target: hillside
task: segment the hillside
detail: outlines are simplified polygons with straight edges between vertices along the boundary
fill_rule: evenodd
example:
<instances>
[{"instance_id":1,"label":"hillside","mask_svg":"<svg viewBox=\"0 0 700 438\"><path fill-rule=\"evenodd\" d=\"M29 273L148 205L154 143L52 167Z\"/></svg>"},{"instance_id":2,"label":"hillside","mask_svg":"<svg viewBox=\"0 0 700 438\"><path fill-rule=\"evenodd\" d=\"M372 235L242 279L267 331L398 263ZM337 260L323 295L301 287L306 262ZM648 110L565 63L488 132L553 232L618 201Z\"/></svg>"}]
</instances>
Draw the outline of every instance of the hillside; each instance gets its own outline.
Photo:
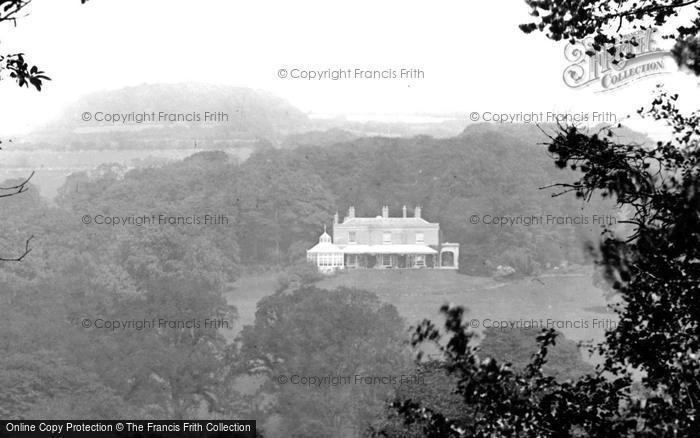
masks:
<instances>
[{"instance_id":1,"label":"hillside","mask_svg":"<svg viewBox=\"0 0 700 438\"><path fill-rule=\"evenodd\" d=\"M375 294L383 301L396 307L408 327L417 325L424 317L438 324L443 320L438 309L444 304L460 305L467 309L466 318L474 332L481 334L476 342L482 342L485 331L504 321L511 323L530 321L552 326L562 333L566 338L577 342L593 340L599 342L603 340L605 325L616 324L617 316L606 308L607 302L602 291L593 285L590 270L586 269L560 274L548 274L537 277L528 277L507 281L484 277L461 275L451 271L430 271L360 270L344 272L323 279L316 284L321 288L331 290L338 287L347 287L367 290ZM269 273L257 275L247 275L240 278L226 294L228 303L239 309L240 319L234 328L225 333L229 339L235 338L243 325L252 324L255 316L256 304L265 297L273 294L277 285L277 275ZM528 328L497 328L498 332L507 338L516 338ZM595 363L597 359L583 354L585 360ZM539 327L533 327L535 332L539 332ZM528 358L532 348L527 353Z\"/></svg>"},{"instance_id":2,"label":"hillside","mask_svg":"<svg viewBox=\"0 0 700 438\"><path fill-rule=\"evenodd\" d=\"M499 265L508 265L525 275L565 263L585 264L587 260L585 245L599 239L602 222L551 222L504 224L494 223L493 218L551 217L566 220L619 214L611 202L595 199L587 203L570 196L551 197L555 189L540 189L553 183L575 181L577 173L568 169L557 169L543 147L537 141L503 133L499 125L490 125L478 135L440 139L424 136L409 138L366 137L322 146L299 146L288 149L260 148L242 163L226 150L232 160L197 161L187 160L152 166L138 166L116 178L104 178L85 172L71 176L59 193L58 204L71 209L113 209L122 203L125 188L140 187L124 206L130 210L174 209L173 203L192 196L192 186L205 188L213 209L229 211L236 221L235 233L243 264L253 266L280 265L302 261L306 250L316 242L324 224L329 226L336 211L342 215L353 205L359 215L377 215L382 205L388 205L392 215L398 215L405 204L412 215L415 205L422 205L425 219L440 224L443 241L461 243L460 266L463 272L482 275L494 273ZM173 195L169 202L158 189L164 187Z\"/></svg>"},{"instance_id":3,"label":"hillside","mask_svg":"<svg viewBox=\"0 0 700 438\"><path fill-rule=\"evenodd\" d=\"M216 147L223 148L240 144L248 144L261 140L276 142L286 134L308 130L310 123L306 115L285 101L269 93L250 89L197 83L181 83L177 84L147 84L115 90L92 93L81 98L66 108L60 116L42 129L22 140L30 147L40 145L52 149L64 145L69 149L190 148L195 144L200 147ZM137 114L151 114L155 112L155 120L138 122ZM226 115L205 120L206 112ZM130 120L106 121L112 114ZM87 112L90 120L82 120Z\"/></svg>"},{"instance_id":4,"label":"hillside","mask_svg":"<svg viewBox=\"0 0 700 438\"><path fill-rule=\"evenodd\" d=\"M468 309L467 318L478 320L472 328L479 332L502 321L550 321L553 325L559 321L587 321L588 327L558 327L567 338L577 340L603 340L603 326L593 326L593 320L615 319L616 315L606 312L606 301L602 291L594 286L589 270L560 275L549 274L534 278L530 277L509 281L463 275L447 271L386 271L358 270L339 274L320 281L319 287L330 289L342 286L359 288L373 292L383 300L396 306L409 325L415 325L425 318L440 322L439 308L444 304L461 305Z\"/></svg>"},{"instance_id":5,"label":"hillside","mask_svg":"<svg viewBox=\"0 0 700 438\"><path fill-rule=\"evenodd\" d=\"M67 150L96 150L219 148L272 146L285 148L313 145L321 146L369 135L384 135L392 137L409 137L413 135L427 134L442 138L457 135L466 123L460 117L452 116L431 121L354 121L343 118L312 118L283 99L268 92L239 87L189 82L172 84L156 83L96 92L81 97L69 105L53 120L48 122L41 128L19 139L24 149ZM156 115L151 119L147 118L150 113Z\"/></svg>"}]
</instances>

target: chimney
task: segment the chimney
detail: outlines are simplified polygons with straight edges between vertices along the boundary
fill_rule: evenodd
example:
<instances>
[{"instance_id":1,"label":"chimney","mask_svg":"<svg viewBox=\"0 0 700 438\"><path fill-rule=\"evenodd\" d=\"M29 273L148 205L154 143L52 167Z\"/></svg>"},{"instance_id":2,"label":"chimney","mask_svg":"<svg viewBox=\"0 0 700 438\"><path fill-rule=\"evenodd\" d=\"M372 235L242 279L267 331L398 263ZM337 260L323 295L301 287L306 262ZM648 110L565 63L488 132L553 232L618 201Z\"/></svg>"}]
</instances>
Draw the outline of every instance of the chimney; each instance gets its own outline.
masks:
<instances>
[{"instance_id":1,"label":"chimney","mask_svg":"<svg viewBox=\"0 0 700 438\"><path fill-rule=\"evenodd\" d=\"M382 218L387 219L385 218L389 218L389 210L388 206L383 206L382 209Z\"/></svg>"},{"instance_id":2,"label":"chimney","mask_svg":"<svg viewBox=\"0 0 700 438\"><path fill-rule=\"evenodd\" d=\"M350 206L348 210L348 219L352 219L355 218L355 208L352 206Z\"/></svg>"},{"instance_id":3,"label":"chimney","mask_svg":"<svg viewBox=\"0 0 700 438\"><path fill-rule=\"evenodd\" d=\"M420 206L416 206L414 212L415 219L416 218L421 218L421 208Z\"/></svg>"},{"instance_id":4,"label":"chimney","mask_svg":"<svg viewBox=\"0 0 700 438\"><path fill-rule=\"evenodd\" d=\"M334 222L332 223L337 224L339 223L339 215L337 211L334 215Z\"/></svg>"},{"instance_id":5,"label":"chimney","mask_svg":"<svg viewBox=\"0 0 700 438\"><path fill-rule=\"evenodd\" d=\"M404 205L402 209L403 217L404 218L408 217L407 216L407 209L405 205Z\"/></svg>"}]
</instances>

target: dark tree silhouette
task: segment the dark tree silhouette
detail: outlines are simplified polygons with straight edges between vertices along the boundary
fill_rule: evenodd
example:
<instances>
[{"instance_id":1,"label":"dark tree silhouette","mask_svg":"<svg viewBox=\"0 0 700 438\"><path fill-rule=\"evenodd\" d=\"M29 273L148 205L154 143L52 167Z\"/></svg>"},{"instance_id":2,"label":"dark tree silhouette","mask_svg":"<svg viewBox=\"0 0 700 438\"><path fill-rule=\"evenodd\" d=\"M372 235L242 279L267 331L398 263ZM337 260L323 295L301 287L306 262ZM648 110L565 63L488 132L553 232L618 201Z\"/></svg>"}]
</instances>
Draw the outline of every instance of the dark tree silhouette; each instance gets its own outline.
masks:
<instances>
[{"instance_id":1,"label":"dark tree silhouette","mask_svg":"<svg viewBox=\"0 0 700 438\"><path fill-rule=\"evenodd\" d=\"M685 67L696 74L700 74L700 38L697 34L700 30L700 0L651 0L638 2L623 0L524 0L531 8L531 15L535 17L534 21L520 25L521 29L527 33L537 30L545 33L547 37L557 41L562 40L579 41L589 36L593 36L593 47L595 51L607 50L614 55L616 50L614 45L621 42L618 34L626 23L634 30L644 30L653 26L664 28L680 17L687 17L686 25L679 25L672 29L665 29L661 38L677 40L672 54L681 67ZM620 56L633 57L633 53L621 53ZM632 41L633 46L639 42Z\"/></svg>"},{"instance_id":2,"label":"dark tree silhouette","mask_svg":"<svg viewBox=\"0 0 700 438\"><path fill-rule=\"evenodd\" d=\"M44 81L51 79L35 65L31 65L26 61L24 53L6 53L0 55L0 80L9 71L9 77L15 80L20 87L31 85L40 91ZM15 25L18 17L32 1L30 0L0 0L0 23L7 22Z\"/></svg>"},{"instance_id":3,"label":"dark tree silhouette","mask_svg":"<svg viewBox=\"0 0 700 438\"><path fill-rule=\"evenodd\" d=\"M15 80L18 86L22 87L32 85L37 91L41 91L44 81L51 80L46 74L35 65L30 65L25 59L25 53L12 53L6 54L0 53L0 81L9 71L9 77ZM0 0L0 24L6 22L16 25L17 18L31 2L31 0ZM21 194L29 189L29 182L35 173L33 171L25 180L16 185L7 187L0 187L0 198ZM13 261L18 262L24 259L31 251L30 242L34 236L30 236L25 242L25 249L19 256L13 257L4 257L0 256L0 261ZM81 0L82 5L89 0Z\"/></svg>"},{"instance_id":4,"label":"dark tree silhouette","mask_svg":"<svg viewBox=\"0 0 700 438\"><path fill-rule=\"evenodd\" d=\"M396 400L394 408L408 425L419 426L425 436L696 436L700 428L700 200L700 110L685 115L676 105L678 96L659 89L649 108L638 110L642 116L666 123L673 133L671 140L651 146L619 143L611 126L591 133L574 126L562 126L549 138L548 149L557 167L578 170L582 175L577 181L553 185L563 189L552 197L570 193L589 201L595 193L612 198L630 214L631 233L623 236L605 228L597 251L597 264L622 301L615 307L620 323L606 332L606 341L597 347L605 359L595 375L561 383L542 376L548 346L555 341L556 334L545 330L539 339L540 348L524 372L513 371L510 365L479 357L471 346L468 325L463 323L463 309L443 307L449 339L441 348L444 368L457 379L453 392L461 396L473 420L458 422L408 399ZM593 35L595 51L613 50L610 45L618 42L613 33L626 21L636 29L644 29L651 24L661 26L684 10L694 14L690 27L680 26L663 37L677 39L674 54L680 65L699 75L698 57L700 17L699 1L657 0L642 2L588 0L576 1L526 0L538 21L520 26L525 33L540 30L553 40L567 39L574 42ZM413 342L439 341L442 335L430 321L424 321L415 331ZM633 384L631 370L641 371L641 383Z\"/></svg>"}]
</instances>

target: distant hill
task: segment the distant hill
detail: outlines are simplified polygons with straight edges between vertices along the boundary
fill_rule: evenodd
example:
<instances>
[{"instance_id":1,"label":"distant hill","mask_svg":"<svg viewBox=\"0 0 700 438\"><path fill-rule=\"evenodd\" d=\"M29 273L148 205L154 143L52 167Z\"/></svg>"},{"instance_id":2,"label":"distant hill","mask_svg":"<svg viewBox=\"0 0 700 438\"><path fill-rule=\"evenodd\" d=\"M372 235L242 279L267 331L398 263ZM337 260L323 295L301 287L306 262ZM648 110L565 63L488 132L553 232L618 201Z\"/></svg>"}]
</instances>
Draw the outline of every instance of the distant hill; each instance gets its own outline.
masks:
<instances>
[{"instance_id":1,"label":"distant hill","mask_svg":"<svg viewBox=\"0 0 700 438\"><path fill-rule=\"evenodd\" d=\"M115 90L98 92L83 97L65 109L58 119L24 139L24 143L64 147L68 149L75 149L188 148L192 147L221 148L251 144L262 140L275 144L288 134L311 130L308 116L284 100L266 92L243 88L196 83L175 84L147 84ZM114 122L103 120L113 114L131 117L125 121ZM136 116L155 113L155 120L144 119L140 124ZM218 118L203 120L207 112L212 115L221 114ZM89 114L90 120L83 120L83 114Z\"/></svg>"},{"instance_id":2,"label":"distant hill","mask_svg":"<svg viewBox=\"0 0 700 438\"><path fill-rule=\"evenodd\" d=\"M342 117L328 119L312 118L285 100L268 92L246 88L193 82L169 84L145 84L113 90L95 92L79 98L63 110L57 118L34 132L19 139L24 149L79 150L189 149L193 148L216 149L244 148L259 149L266 146L288 148L316 145L330 145L366 136L408 137L422 135L444 138L455 136L464 128L466 121L457 116L387 121L355 121ZM204 119L207 112L214 116L210 121ZM156 116L150 119L143 114ZM119 120L113 120L114 115L119 116Z\"/></svg>"}]
</instances>

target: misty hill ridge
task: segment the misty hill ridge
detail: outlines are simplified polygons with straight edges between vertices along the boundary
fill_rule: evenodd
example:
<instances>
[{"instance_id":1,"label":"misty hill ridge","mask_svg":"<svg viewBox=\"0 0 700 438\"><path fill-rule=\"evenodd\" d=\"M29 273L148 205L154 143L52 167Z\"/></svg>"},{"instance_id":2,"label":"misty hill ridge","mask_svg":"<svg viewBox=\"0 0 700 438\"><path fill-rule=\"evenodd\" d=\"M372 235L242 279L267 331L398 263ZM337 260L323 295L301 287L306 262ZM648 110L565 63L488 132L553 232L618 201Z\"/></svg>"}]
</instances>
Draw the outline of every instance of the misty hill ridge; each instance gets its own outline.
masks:
<instances>
[{"instance_id":1,"label":"misty hill ridge","mask_svg":"<svg viewBox=\"0 0 700 438\"><path fill-rule=\"evenodd\" d=\"M83 97L65 109L59 118L42 129L29 136L28 141L55 144L61 143L69 148L127 148L146 144L150 147L187 147L197 140L201 146L227 146L220 143L251 142L262 140L277 142L285 135L309 129L309 119L305 114L284 100L267 92L245 88L197 83L181 83L177 84L145 84L116 90L95 92ZM105 114L157 113L162 111L171 114L215 113L220 112L227 115L229 120L181 122L158 121L154 123L118 122L96 121L97 112ZM83 120L83 113L90 113L90 121Z\"/></svg>"}]
</instances>

